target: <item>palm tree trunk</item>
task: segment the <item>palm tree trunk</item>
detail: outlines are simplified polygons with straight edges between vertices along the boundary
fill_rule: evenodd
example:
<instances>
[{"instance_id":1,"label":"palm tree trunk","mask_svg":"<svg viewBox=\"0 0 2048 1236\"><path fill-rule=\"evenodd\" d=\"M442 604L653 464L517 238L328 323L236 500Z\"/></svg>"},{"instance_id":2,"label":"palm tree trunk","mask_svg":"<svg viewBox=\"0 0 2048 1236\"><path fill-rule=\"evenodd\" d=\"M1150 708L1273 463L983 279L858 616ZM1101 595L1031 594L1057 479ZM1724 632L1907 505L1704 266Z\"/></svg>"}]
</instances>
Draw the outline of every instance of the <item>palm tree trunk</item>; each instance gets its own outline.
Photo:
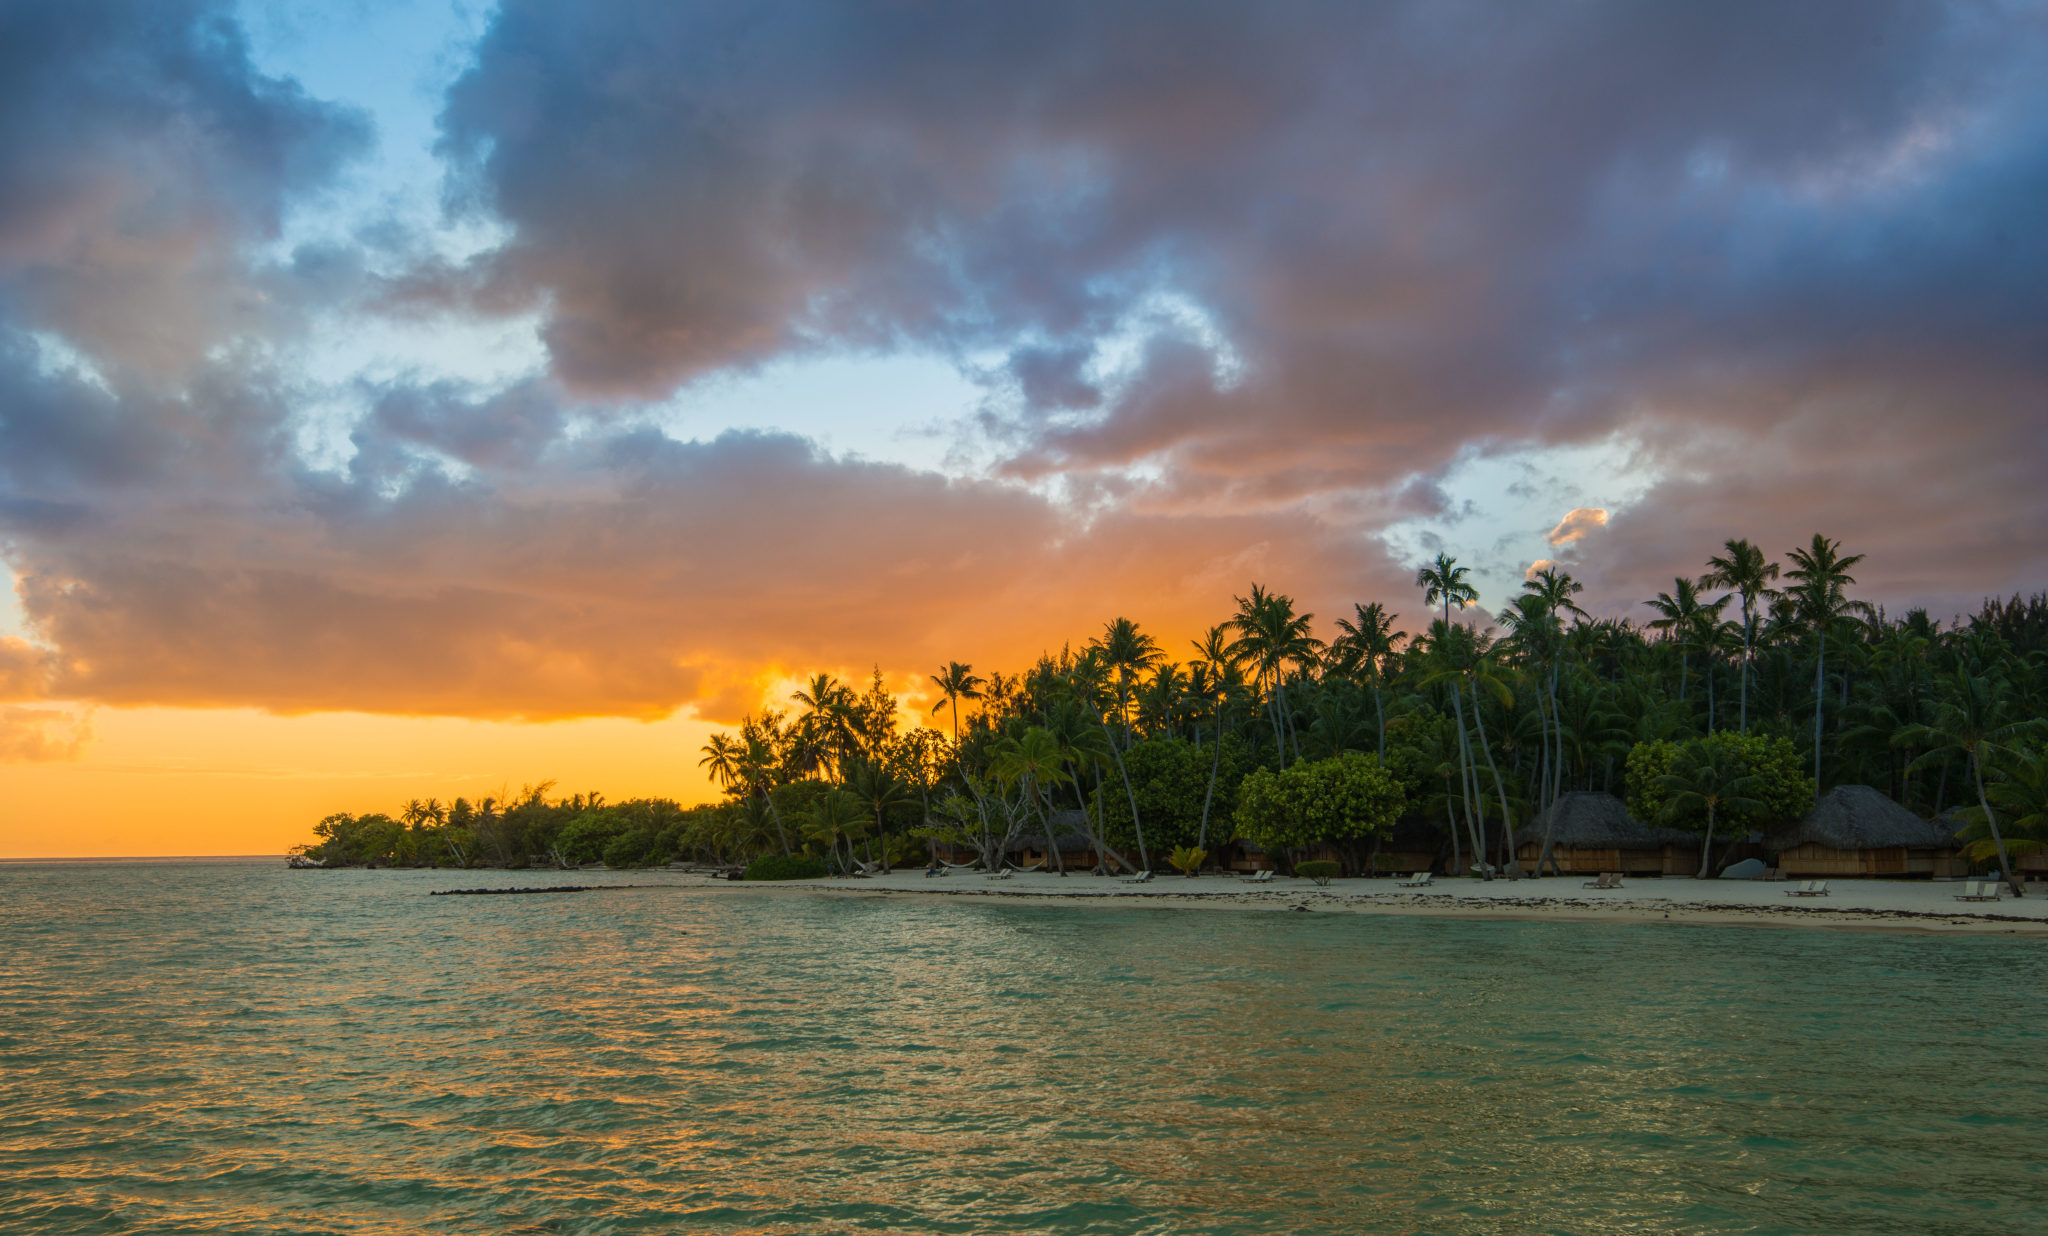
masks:
<instances>
[{"instance_id":1,"label":"palm tree trunk","mask_svg":"<svg viewBox=\"0 0 2048 1236\"><path fill-rule=\"evenodd\" d=\"M1384 713L1382 703L1380 687L1376 679L1373 688L1378 728L1378 755L1383 767L1385 762L1385 745L1386 741Z\"/></svg>"},{"instance_id":2,"label":"palm tree trunk","mask_svg":"<svg viewBox=\"0 0 2048 1236\"><path fill-rule=\"evenodd\" d=\"M1715 826L1715 811L1714 804L1710 801L1708 805L1708 814L1709 826L1705 836L1703 847L1701 868L1697 879L1707 879L1711 865L1711 849Z\"/></svg>"},{"instance_id":3,"label":"palm tree trunk","mask_svg":"<svg viewBox=\"0 0 2048 1236\"><path fill-rule=\"evenodd\" d=\"M1485 852L1472 814L1477 783L1473 773L1468 737L1462 712L1462 691L1454 680L1451 689L1458 735L1460 789L1465 801L1465 814L1468 831L1473 844L1476 864L1483 864Z\"/></svg>"},{"instance_id":4,"label":"palm tree trunk","mask_svg":"<svg viewBox=\"0 0 2048 1236\"><path fill-rule=\"evenodd\" d=\"M2015 896L2023 896L2022 886L2013 877L1997 821L1985 794L1981 773L1981 767L1976 750L1972 748L1970 752L1970 765L1983 811L1995 846L2003 878L2012 889Z\"/></svg>"},{"instance_id":5,"label":"palm tree trunk","mask_svg":"<svg viewBox=\"0 0 2048 1236\"><path fill-rule=\"evenodd\" d=\"M1815 769L1816 795L1821 792L1822 723L1824 703L1825 630L1820 633L1820 640L1816 679Z\"/></svg>"},{"instance_id":6,"label":"palm tree trunk","mask_svg":"<svg viewBox=\"0 0 2048 1236\"><path fill-rule=\"evenodd\" d=\"M1741 703L1739 713L1740 732L1746 736L1746 717L1747 683L1752 653L1751 646L1754 617L1746 603L1744 634L1745 638L1741 680Z\"/></svg>"},{"instance_id":7,"label":"palm tree trunk","mask_svg":"<svg viewBox=\"0 0 2048 1236\"><path fill-rule=\"evenodd\" d=\"M782 819L772 797L772 792L762 794L770 808L771 815L775 822L783 850L785 856L791 856L792 853Z\"/></svg>"},{"instance_id":8,"label":"palm tree trunk","mask_svg":"<svg viewBox=\"0 0 2048 1236\"><path fill-rule=\"evenodd\" d=\"M1050 825L1050 810L1046 805L1038 804L1037 788L1034 780L1033 789L1033 800L1039 807L1048 847L1048 854L1062 879L1066 876L1062 857Z\"/></svg>"},{"instance_id":9,"label":"palm tree trunk","mask_svg":"<svg viewBox=\"0 0 2048 1236\"><path fill-rule=\"evenodd\" d=\"M1484 731L1481 704L1475 675L1472 685L1475 702L1475 723L1478 729L1478 742L1485 754L1495 783L1503 822L1503 851L1506 861L1502 862L1503 867L1518 866L1513 861L1511 812L1501 776Z\"/></svg>"},{"instance_id":10,"label":"palm tree trunk","mask_svg":"<svg viewBox=\"0 0 2048 1236\"><path fill-rule=\"evenodd\" d=\"M1216 782L1220 768L1221 740L1221 711L1220 706L1216 718L1217 724L1212 761L1212 772L1208 783L1198 835L1198 848L1206 850L1206 827L1210 812Z\"/></svg>"},{"instance_id":11,"label":"palm tree trunk","mask_svg":"<svg viewBox=\"0 0 2048 1236\"><path fill-rule=\"evenodd\" d=\"M1126 789L1133 816L1134 829L1141 854L1144 871L1150 871L1149 856L1142 835L1142 825L1138 808L1127 771L1111 737L1111 751ZM1109 737L1105 729L1105 737Z\"/></svg>"},{"instance_id":12,"label":"palm tree trunk","mask_svg":"<svg viewBox=\"0 0 2048 1236\"><path fill-rule=\"evenodd\" d=\"M1453 847L1453 859L1451 875L1456 876L1462 867L1461 853L1459 847L1459 840L1455 813L1452 800L1448 778L1446 778L1445 792L1447 828Z\"/></svg>"}]
</instances>

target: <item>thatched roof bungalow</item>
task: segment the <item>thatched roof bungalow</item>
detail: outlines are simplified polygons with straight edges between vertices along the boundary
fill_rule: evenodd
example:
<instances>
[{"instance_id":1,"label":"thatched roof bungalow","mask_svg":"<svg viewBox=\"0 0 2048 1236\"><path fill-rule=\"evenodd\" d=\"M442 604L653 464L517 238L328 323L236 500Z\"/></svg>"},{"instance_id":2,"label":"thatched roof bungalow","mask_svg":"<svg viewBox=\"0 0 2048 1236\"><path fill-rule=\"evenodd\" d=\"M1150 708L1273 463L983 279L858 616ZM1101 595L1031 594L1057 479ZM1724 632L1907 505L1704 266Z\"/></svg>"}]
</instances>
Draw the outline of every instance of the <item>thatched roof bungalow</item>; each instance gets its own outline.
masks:
<instances>
[{"instance_id":1,"label":"thatched roof bungalow","mask_svg":"<svg viewBox=\"0 0 2048 1236\"><path fill-rule=\"evenodd\" d=\"M1825 793L1809 813L1796 822L1772 832L1765 840L1765 849L1779 853L1778 866L1789 876L1966 876L1969 867L1954 838L1953 821L1927 822L1870 786L1844 785Z\"/></svg>"},{"instance_id":2,"label":"thatched roof bungalow","mask_svg":"<svg viewBox=\"0 0 2048 1236\"><path fill-rule=\"evenodd\" d=\"M1695 873L1699 865L1699 841L1690 834L1670 829L1652 829L1633 818L1622 799L1601 791L1574 791L1563 794L1552 809L1537 816L1515 835L1518 859L1525 869L1534 871L1553 812L1557 818L1552 836L1552 856L1566 873L1622 872L1636 875Z\"/></svg>"}]
</instances>

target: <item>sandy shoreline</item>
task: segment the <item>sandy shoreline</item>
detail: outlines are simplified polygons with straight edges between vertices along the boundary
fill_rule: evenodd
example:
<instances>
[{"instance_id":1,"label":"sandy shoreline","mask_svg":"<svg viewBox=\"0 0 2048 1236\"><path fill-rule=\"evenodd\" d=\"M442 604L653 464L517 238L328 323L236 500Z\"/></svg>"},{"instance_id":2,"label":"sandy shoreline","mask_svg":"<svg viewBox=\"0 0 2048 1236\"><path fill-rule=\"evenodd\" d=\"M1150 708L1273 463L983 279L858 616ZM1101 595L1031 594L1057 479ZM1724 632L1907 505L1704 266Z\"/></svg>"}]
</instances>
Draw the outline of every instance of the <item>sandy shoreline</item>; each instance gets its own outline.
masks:
<instances>
[{"instance_id":1,"label":"sandy shoreline","mask_svg":"<svg viewBox=\"0 0 2048 1236\"><path fill-rule=\"evenodd\" d=\"M1792 885L1741 881L1632 879L1622 890L1584 889L1579 878L1516 881L1441 880L1425 890L1396 890L1389 880L1336 880L1326 887L1283 878L1268 886L1250 886L1227 877L1161 878L1140 887L1092 876L1022 875L998 882L969 871L929 880L917 869L874 878L784 882L706 883L712 889L831 896L1025 900L1057 904L1143 908L1399 915L1469 919L1701 924L1844 930L2048 936L2048 894L2032 886L2026 898L1980 903L1953 900L1964 885L1947 882L1832 880L1827 898L1788 897Z\"/></svg>"}]
</instances>

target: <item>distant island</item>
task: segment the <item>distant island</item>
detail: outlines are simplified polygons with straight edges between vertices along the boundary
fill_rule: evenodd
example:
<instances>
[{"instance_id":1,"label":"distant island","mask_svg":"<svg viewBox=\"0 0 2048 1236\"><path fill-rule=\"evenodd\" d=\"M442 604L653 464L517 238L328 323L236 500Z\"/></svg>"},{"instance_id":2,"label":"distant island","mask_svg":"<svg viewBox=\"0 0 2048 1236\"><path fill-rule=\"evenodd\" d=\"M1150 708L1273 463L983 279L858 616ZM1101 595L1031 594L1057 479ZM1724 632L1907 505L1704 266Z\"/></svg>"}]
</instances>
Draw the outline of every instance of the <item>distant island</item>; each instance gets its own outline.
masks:
<instances>
[{"instance_id":1,"label":"distant island","mask_svg":"<svg viewBox=\"0 0 2048 1236\"><path fill-rule=\"evenodd\" d=\"M1869 786L1901 818L1938 819L1960 862L2012 878L2048 856L2048 594L1987 600L1976 614L1946 625L1919 609L1895 617L1852 596L1857 556L1819 535L1778 562L1741 539L1647 602L1647 620L1593 619L1576 601L1583 587L1559 566L1537 569L1490 625L1458 620L1477 595L1466 569L1444 554L1417 573L1425 629L1411 637L1385 603L1361 604L1323 629L1289 597L1254 583L1227 617L1177 655L1127 618L1012 675L953 661L929 677L945 727L906 726L878 668L865 690L818 673L780 709L765 710L704 745L698 763L724 791L723 802L686 808L670 800L558 796L546 781L492 797L412 800L394 814L328 815L296 861L327 866L642 867L678 862L737 869L770 857L825 873L941 863L1083 872L1281 868L1316 862L1345 875L1425 868L1450 874L1563 873L1561 830L1611 800L1613 822L1666 848L1665 872L1712 876L1812 810L1823 792Z\"/></svg>"}]
</instances>

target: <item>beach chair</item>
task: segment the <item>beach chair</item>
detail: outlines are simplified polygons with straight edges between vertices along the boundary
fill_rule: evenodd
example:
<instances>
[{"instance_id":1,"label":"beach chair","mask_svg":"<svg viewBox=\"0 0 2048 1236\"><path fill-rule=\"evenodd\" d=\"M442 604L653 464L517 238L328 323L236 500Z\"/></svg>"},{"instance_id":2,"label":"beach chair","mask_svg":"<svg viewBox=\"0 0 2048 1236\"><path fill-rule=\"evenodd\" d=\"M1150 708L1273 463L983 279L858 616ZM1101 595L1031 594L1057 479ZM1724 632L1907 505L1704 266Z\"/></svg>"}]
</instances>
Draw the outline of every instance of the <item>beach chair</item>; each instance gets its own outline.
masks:
<instances>
[{"instance_id":1,"label":"beach chair","mask_svg":"<svg viewBox=\"0 0 2048 1236\"><path fill-rule=\"evenodd\" d=\"M1810 880L1802 883L1799 888L1787 891L1787 896L1797 896L1802 897L1831 895L1828 889L1828 881L1822 880Z\"/></svg>"},{"instance_id":2,"label":"beach chair","mask_svg":"<svg viewBox=\"0 0 2048 1236\"><path fill-rule=\"evenodd\" d=\"M1967 884L1965 893L1955 895L1955 899L1963 901L1996 901L2000 899L2001 889L1998 881L1974 881Z\"/></svg>"},{"instance_id":3,"label":"beach chair","mask_svg":"<svg viewBox=\"0 0 2048 1236\"><path fill-rule=\"evenodd\" d=\"M1396 881L1396 887L1412 888L1429 887L1433 880L1433 872L1416 872L1405 878Z\"/></svg>"},{"instance_id":4,"label":"beach chair","mask_svg":"<svg viewBox=\"0 0 2048 1236\"><path fill-rule=\"evenodd\" d=\"M1263 869L1253 874L1250 878L1248 882L1253 883L1270 883L1275 872L1271 869Z\"/></svg>"},{"instance_id":5,"label":"beach chair","mask_svg":"<svg viewBox=\"0 0 2048 1236\"><path fill-rule=\"evenodd\" d=\"M1128 884L1142 884L1151 882L1153 878L1153 872L1145 871L1134 876L1121 879L1121 883Z\"/></svg>"},{"instance_id":6,"label":"beach chair","mask_svg":"<svg viewBox=\"0 0 2048 1236\"><path fill-rule=\"evenodd\" d=\"M1599 874L1597 880L1592 882L1585 882L1582 886L1587 888L1604 889L1619 889L1623 887L1623 873L1617 872L1604 872Z\"/></svg>"},{"instance_id":7,"label":"beach chair","mask_svg":"<svg viewBox=\"0 0 2048 1236\"><path fill-rule=\"evenodd\" d=\"M985 875L984 879L991 880L1006 880L1011 879L1014 873L1008 868L997 873L992 873Z\"/></svg>"}]
</instances>

